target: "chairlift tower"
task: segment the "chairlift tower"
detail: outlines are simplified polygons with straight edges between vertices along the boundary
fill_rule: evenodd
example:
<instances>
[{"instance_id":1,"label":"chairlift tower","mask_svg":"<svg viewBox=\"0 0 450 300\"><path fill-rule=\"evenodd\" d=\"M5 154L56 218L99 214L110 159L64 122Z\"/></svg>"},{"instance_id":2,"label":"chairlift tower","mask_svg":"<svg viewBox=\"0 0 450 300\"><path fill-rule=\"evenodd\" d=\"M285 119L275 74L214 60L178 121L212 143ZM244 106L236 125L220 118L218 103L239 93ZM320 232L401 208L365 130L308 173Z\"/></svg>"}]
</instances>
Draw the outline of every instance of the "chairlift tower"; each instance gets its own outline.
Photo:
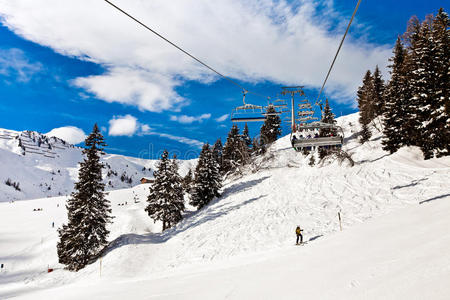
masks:
<instances>
[{"instance_id":1,"label":"chairlift tower","mask_svg":"<svg viewBox=\"0 0 450 300\"><path fill-rule=\"evenodd\" d=\"M291 120L290 118L291 124L291 128L292 132L296 132L295 117L295 95L298 94L301 98L301 96L305 96L303 89L304 86L294 86L292 87L282 87L282 91L281 94L285 96L286 95L291 95Z\"/></svg>"}]
</instances>

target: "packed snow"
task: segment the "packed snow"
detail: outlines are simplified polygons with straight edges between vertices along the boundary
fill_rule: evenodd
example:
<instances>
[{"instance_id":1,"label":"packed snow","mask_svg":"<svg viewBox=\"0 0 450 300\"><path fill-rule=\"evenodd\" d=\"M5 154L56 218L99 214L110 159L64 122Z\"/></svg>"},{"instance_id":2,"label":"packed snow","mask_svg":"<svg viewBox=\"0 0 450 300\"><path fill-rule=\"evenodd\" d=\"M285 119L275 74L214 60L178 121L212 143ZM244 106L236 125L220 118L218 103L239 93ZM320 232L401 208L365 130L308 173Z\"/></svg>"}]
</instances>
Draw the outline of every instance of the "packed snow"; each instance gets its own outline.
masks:
<instances>
[{"instance_id":1,"label":"packed snow","mask_svg":"<svg viewBox=\"0 0 450 300\"><path fill-rule=\"evenodd\" d=\"M200 211L188 210L183 221L161 234L161 224L153 222L144 211L149 184L109 192L108 197L112 204L114 219L111 225L110 246L101 259L76 273L63 270L56 256L57 230L66 220L65 196L0 204L0 263L5 263L0 278L0 298L93 299L149 298L162 299L317 299L410 299L415 298L448 299L450 292L450 241L448 212L450 208L450 157L424 161L419 149L411 146L391 155L381 149L381 133L374 128L372 140L361 146L357 140L358 126L357 113L337 119L345 133L345 149L356 163L352 168L348 161L327 160L309 167L309 158L291 149L288 136L279 139L269 150L265 157L226 181L220 197ZM295 228L298 224L302 227L307 245L295 246ZM342 233L339 225L338 212L342 217ZM55 270L47 274L47 267Z\"/></svg>"}]
</instances>

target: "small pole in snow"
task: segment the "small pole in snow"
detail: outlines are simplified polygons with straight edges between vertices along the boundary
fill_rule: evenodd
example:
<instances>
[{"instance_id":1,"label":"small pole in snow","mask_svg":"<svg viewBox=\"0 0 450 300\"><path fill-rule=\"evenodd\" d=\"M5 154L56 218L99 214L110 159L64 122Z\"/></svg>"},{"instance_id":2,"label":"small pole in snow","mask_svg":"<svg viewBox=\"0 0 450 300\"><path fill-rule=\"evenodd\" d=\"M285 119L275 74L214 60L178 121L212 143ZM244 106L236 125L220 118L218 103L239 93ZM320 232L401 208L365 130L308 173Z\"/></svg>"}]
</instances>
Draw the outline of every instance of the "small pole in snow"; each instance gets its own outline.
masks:
<instances>
[{"instance_id":1,"label":"small pole in snow","mask_svg":"<svg viewBox=\"0 0 450 300\"><path fill-rule=\"evenodd\" d=\"M101 278L102 266L102 257L100 257L99 262L100 276Z\"/></svg>"},{"instance_id":2,"label":"small pole in snow","mask_svg":"<svg viewBox=\"0 0 450 300\"><path fill-rule=\"evenodd\" d=\"M340 231L342 231L341 216L340 212L338 212L338 216L340 228Z\"/></svg>"}]
</instances>

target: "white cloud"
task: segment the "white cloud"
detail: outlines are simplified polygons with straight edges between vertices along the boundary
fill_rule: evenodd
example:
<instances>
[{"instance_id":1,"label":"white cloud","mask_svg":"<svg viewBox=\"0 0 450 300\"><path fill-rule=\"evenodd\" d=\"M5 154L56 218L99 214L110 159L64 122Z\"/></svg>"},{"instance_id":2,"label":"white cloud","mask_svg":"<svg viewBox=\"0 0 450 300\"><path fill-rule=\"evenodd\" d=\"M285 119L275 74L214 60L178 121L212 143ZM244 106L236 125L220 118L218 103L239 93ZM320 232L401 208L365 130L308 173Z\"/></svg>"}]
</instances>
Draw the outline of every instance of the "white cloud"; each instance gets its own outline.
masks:
<instances>
[{"instance_id":1,"label":"white cloud","mask_svg":"<svg viewBox=\"0 0 450 300\"><path fill-rule=\"evenodd\" d=\"M82 129L72 126L66 126L57 128L52 129L49 133L44 134L50 137L56 137L62 139L67 142L75 145L80 143L84 141L86 137L86 135Z\"/></svg>"},{"instance_id":2,"label":"white cloud","mask_svg":"<svg viewBox=\"0 0 450 300\"><path fill-rule=\"evenodd\" d=\"M229 114L225 114L215 119L217 122L224 122L229 116Z\"/></svg>"},{"instance_id":3,"label":"white cloud","mask_svg":"<svg viewBox=\"0 0 450 300\"><path fill-rule=\"evenodd\" d=\"M135 134L142 135L152 135L157 136L175 141L192 146L198 147L202 147L203 144L204 143L198 140L162 132L158 130L156 131L147 124L142 124L138 122L136 117L130 115L114 117L109 122L110 125L109 130L109 136L131 136Z\"/></svg>"},{"instance_id":4,"label":"white cloud","mask_svg":"<svg viewBox=\"0 0 450 300\"><path fill-rule=\"evenodd\" d=\"M144 132L144 134L149 132L151 131L151 127L149 125L145 124L144 124L142 125L141 126L141 130L143 134Z\"/></svg>"},{"instance_id":5,"label":"white cloud","mask_svg":"<svg viewBox=\"0 0 450 300\"><path fill-rule=\"evenodd\" d=\"M172 140L177 141L177 142L201 148L203 146L203 142L200 141L195 139L191 139L186 137L177 136L165 133L156 133L156 135Z\"/></svg>"},{"instance_id":6,"label":"white cloud","mask_svg":"<svg viewBox=\"0 0 450 300\"><path fill-rule=\"evenodd\" d=\"M192 146L198 147L202 147L204 143L198 140L180 136L178 136L158 131L154 131L150 126L146 124L142 124L140 134L143 135L153 135L165 138L176 141L180 143L186 144Z\"/></svg>"},{"instance_id":7,"label":"white cloud","mask_svg":"<svg viewBox=\"0 0 450 300\"><path fill-rule=\"evenodd\" d=\"M136 106L140 109L155 112L159 112L165 110L178 110L181 105L188 104L186 100L176 94L174 91L175 86L178 85L178 81L163 75L153 74L150 72L142 70L136 70L131 68L115 67L110 69L108 74L77 78L73 82L76 86L81 87L94 94L95 96L108 102L118 102L124 104Z\"/></svg>"},{"instance_id":8,"label":"white cloud","mask_svg":"<svg viewBox=\"0 0 450 300\"><path fill-rule=\"evenodd\" d=\"M34 74L42 70L42 65L39 63L34 63L29 61L22 50L14 48L9 49L0 49L0 74L6 76L12 76L16 77L18 81L25 82L29 81Z\"/></svg>"},{"instance_id":9,"label":"white cloud","mask_svg":"<svg viewBox=\"0 0 450 300\"><path fill-rule=\"evenodd\" d=\"M232 0L228 1L190 0L156 1L115 0L116 4L223 73L235 78L252 82L267 80L282 84L300 84L309 87L320 88L345 28L339 25L337 30L329 25L334 22L343 23L349 16L342 17L333 8L333 0L319 1L307 0L291 3L286 0ZM57 52L102 64L108 70L106 74L76 79L74 83L108 102L118 102L136 106L143 110L155 111L172 110L186 104L186 100L174 90L186 80L209 82L218 78L208 70L115 10L104 1L16 0L12 1L0 1L0 13L6 26L25 38L52 48ZM355 39L349 34L327 85L327 91L343 97L353 96L365 71L373 68L377 63L382 69L391 53L387 46L371 44L362 39ZM353 30L364 27L355 20ZM322 11L316 10L320 4Z\"/></svg>"},{"instance_id":10,"label":"white cloud","mask_svg":"<svg viewBox=\"0 0 450 300\"><path fill-rule=\"evenodd\" d=\"M190 124L194 122L201 122L210 118L211 116L211 114L207 113L208 114L204 114L197 116L189 116L185 115L177 116L171 116L170 119L171 121L175 121L184 124Z\"/></svg>"},{"instance_id":11,"label":"white cloud","mask_svg":"<svg viewBox=\"0 0 450 300\"><path fill-rule=\"evenodd\" d=\"M138 123L136 118L130 115L125 115L127 116L114 116L113 119L109 120L109 133L107 133L111 136L133 136L136 132L138 129Z\"/></svg>"}]
</instances>

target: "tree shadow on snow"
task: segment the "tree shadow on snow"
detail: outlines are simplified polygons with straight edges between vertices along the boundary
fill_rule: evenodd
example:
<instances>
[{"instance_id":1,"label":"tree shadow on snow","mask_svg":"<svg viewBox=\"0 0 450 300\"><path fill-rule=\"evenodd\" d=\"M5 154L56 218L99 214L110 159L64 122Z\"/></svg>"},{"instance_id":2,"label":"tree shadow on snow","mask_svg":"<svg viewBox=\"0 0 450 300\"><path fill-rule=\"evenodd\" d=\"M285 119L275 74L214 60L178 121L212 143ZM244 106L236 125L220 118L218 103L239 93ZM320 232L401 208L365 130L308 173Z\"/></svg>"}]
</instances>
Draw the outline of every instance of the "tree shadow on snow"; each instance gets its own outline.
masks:
<instances>
[{"instance_id":1,"label":"tree shadow on snow","mask_svg":"<svg viewBox=\"0 0 450 300\"><path fill-rule=\"evenodd\" d=\"M385 154L377 158L371 160L367 159L362 160L356 163L360 164L367 163L372 163L380 160L390 155L391 154Z\"/></svg>"},{"instance_id":2,"label":"tree shadow on snow","mask_svg":"<svg viewBox=\"0 0 450 300\"><path fill-rule=\"evenodd\" d=\"M150 233L141 235L133 233L125 234L118 237L109 243L107 247L102 251L100 256L104 256L113 250L120 248L120 247L133 244L133 245L144 244L158 244L163 243L169 239L169 237L165 236L161 233Z\"/></svg>"},{"instance_id":3,"label":"tree shadow on snow","mask_svg":"<svg viewBox=\"0 0 450 300\"><path fill-rule=\"evenodd\" d=\"M415 186L421 182L424 181L428 180L428 178L420 178L422 179L414 180L410 183L405 185L399 185L392 188L393 189L399 189L404 188L411 187Z\"/></svg>"},{"instance_id":4,"label":"tree shadow on snow","mask_svg":"<svg viewBox=\"0 0 450 300\"><path fill-rule=\"evenodd\" d=\"M208 222L223 216L227 214L231 211L239 209L239 208L266 196L268 195L261 195L261 196L253 198L232 206L224 208L225 204L215 208L206 207L211 210L199 216L196 214L190 218L199 218L190 224L182 224L169 229L162 233L150 233L141 235L132 233L122 235L110 242L108 246L103 249L98 257L107 255L110 252L123 246L129 245L150 244L160 244L165 242L180 233L192 228Z\"/></svg>"},{"instance_id":5,"label":"tree shadow on snow","mask_svg":"<svg viewBox=\"0 0 450 300\"><path fill-rule=\"evenodd\" d=\"M103 256L114 250L126 245L151 244L160 244L165 242L178 234L183 232L189 229L206 223L226 215L230 212L238 209L248 204L267 196L268 195L261 195L233 205L228 206L229 203L225 203L220 205L214 205L230 194L234 194L242 192L249 189L254 186L271 177L267 176L262 178L234 184L224 190L221 197L212 201L205 207L199 211L194 212L187 217L181 222L174 227L166 230L165 232L159 233L150 233L141 235L132 233L122 235L110 242L108 246L102 251L99 256Z\"/></svg>"},{"instance_id":6,"label":"tree shadow on snow","mask_svg":"<svg viewBox=\"0 0 450 300\"><path fill-rule=\"evenodd\" d=\"M168 239L176 235L189 229L206 223L226 215L230 212L237 210L246 205L262 198L266 197L268 195L260 195L260 196L252 198L235 205L229 206L225 204L218 206L213 207L209 206L205 208L206 210L201 214L196 214L190 218L191 223L187 224L179 224L182 226L177 226L168 230L164 233L168 236L167 240Z\"/></svg>"},{"instance_id":7,"label":"tree shadow on snow","mask_svg":"<svg viewBox=\"0 0 450 300\"><path fill-rule=\"evenodd\" d=\"M433 197L419 202L419 204L424 204L422 203L430 202L436 200L445 198L450 196L450 193L446 193L448 194L445 194Z\"/></svg>"},{"instance_id":8,"label":"tree shadow on snow","mask_svg":"<svg viewBox=\"0 0 450 300\"><path fill-rule=\"evenodd\" d=\"M266 176L258 179L241 182L234 184L228 187L223 190L221 198L222 199L232 193L235 194L242 192L249 189L258 184L259 184L269 178L270 178L270 176ZM216 201L220 200L220 199L216 199Z\"/></svg>"},{"instance_id":9,"label":"tree shadow on snow","mask_svg":"<svg viewBox=\"0 0 450 300\"><path fill-rule=\"evenodd\" d=\"M349 136L348 137L344 137L344 144L345 144L352 140L357 138L360 134L360 132L355 132L353 133Z\"/></svg>"}]
</instances>

